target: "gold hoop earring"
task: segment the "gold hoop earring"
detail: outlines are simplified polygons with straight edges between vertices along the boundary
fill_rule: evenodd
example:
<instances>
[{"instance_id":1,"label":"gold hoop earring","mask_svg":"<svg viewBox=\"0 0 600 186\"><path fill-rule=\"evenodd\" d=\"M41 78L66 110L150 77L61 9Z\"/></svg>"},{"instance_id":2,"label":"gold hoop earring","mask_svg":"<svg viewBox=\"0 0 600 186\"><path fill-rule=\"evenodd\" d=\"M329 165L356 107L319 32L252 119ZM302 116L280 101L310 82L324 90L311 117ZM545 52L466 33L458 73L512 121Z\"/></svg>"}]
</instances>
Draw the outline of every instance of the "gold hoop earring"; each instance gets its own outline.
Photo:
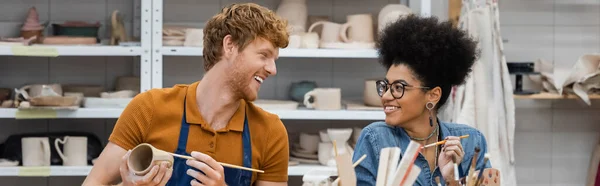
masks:
<instances>
[{"instance_id":1,"label":"gold hoop earring","mask_svg":"<svg viewBox=\"0 0 600 186\"><path fill-rule=\"evenodd\" d=\"M426 105L426 107L429 111L430 112L429 121L430 126L433 127L433 122L432 115L433 115L432 111L435 106L433 102L428 102Z\"/></svg>"}]
</instances>

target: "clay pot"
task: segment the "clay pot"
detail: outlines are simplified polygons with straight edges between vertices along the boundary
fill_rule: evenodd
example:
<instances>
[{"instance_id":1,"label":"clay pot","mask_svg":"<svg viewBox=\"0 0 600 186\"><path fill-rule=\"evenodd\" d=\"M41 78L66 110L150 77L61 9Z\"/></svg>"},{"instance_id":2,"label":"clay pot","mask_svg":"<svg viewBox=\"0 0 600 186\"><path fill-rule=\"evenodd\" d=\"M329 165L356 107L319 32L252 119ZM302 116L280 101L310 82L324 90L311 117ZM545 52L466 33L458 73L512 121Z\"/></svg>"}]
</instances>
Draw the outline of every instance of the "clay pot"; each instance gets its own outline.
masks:
<instances>
[{"instance_id":1,"label":"clay pot","mask_svg":"<svg viewBox=\"0 0 600 186\"><path fill-rule=\"evenodd\" d=\"M304 33L306 30L306 24L308 17L308 12L306 2L306 0L282 0L277 9L276 14L282 17L287 20L289 24L292 28L292 34Z\"/></svg>"},{"instance_id":2,"label":"clay pot","mask_svg":"<svg viewBox=\"0 0 600 186\"><path fill-rule=\"evenodd\" d=\"M158 165L163 162L168 162L168 167L172 166L174 161L173 157L168 152L158 149L147 143L142 143L137 146L132 150L130 155L127 161L127 164L131 172L133 172L135 175L142 176L148 173L154 165Z\"/></svg>"},{"instance_id":3,"label":"clay pot","mask_svg":"<svg viewBox=\"0 0 600 186\"><path fill-rule=\"evenodd\" d=\"M376 85L376 81L378 80L366 80L363 94L363 100L365 105L369 106L373 106L382 107L381 97L379 95L377 91Z\"/></svg>"},{"instance_id":4,"label":"clay pot","mask_svg":"<svg viewBox=\"0 0 600 186\"><path fill-rule=\"evenodd\" d=\"M31 30L23 31L23 29L20 33L21 37L25 38L23 39L28 39L35 36L37 38L33 40L33 43L41 43L43 36L43 30Z\"/></svg>"}]
</instances>

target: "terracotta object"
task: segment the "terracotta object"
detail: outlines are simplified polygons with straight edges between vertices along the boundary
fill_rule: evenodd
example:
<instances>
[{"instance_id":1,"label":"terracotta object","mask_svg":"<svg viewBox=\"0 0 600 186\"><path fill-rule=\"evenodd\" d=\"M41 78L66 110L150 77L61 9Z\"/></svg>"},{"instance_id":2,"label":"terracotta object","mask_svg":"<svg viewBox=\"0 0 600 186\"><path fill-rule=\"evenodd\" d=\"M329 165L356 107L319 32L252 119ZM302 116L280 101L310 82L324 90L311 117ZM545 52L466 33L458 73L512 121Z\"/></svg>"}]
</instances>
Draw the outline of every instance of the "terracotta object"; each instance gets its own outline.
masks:
<instances>
[{"instance_id":1,"label":"terracotta object","mask_svg":"<svg viewBox=\"0 0 600 186\"><path fill-rule=\"evenodd\" d=\"M306 2L306 0L282 0L277 9L276 14L287 20L289 25L291 26L291 34L297 34L306 32L306 24L308 17L308 12Z\"/></svg>"},{"instance_id":2,"label":"terracotta object","mask_svg":"<svg viewBox=\"0 0 600 186\"><path fill-rule=\"evenodd\" d=\"M371 14L357 14L353 15L347 15L347 23L343 24L340 30L340 36L343 42L355 42L370 43L374 42L373 23Z\"/></svg>"},{"instance_id":3,"label":"terracotta object","mask_svg":"<svg viewBox=\"0 0 600 186\"><path fill-rule=\"evenodd\" d=\"M313 108L319 110L341 110L341 89L337 88L315 88L305 94L304 99L304 105L308 108ZM310 102L310 98L313 98L314 102Z\"/></svg>"},{"instance_id":4,"label":"terracotta object","mask_svg":"<svg viewBox=\"0 0 600 186\"><path fill-rule=\"evenodd\" d=\"M158 165L162 162L168 162L168 168L172 165L174 160L172 156L167 152L162 150L157 149L151 145L147 143L142 143L137 146L132 150L130 155L127 161L127 164L131 172L133 172L135 175L142 176L149 172L154 165Z\"/></svg>"},{"instance_id":5,"label":"terracotta object","mask_svg":"<svg viewBox=\"0 0 600 186\"><path fill-rule=\"evenodd\" d=\"M49 144L49 139L46 137L26 137L21 139L22 151L22 162L23 166L50 166L51 151Z\"/></svg>"},{"instance_id":6,"label":"terracotta object","mask_svg":"<svg viewBox=\"0 0 600 186\"><path fill-rule=\"evenodd\" d=\"M97 40L96 38L92 37L84 37L64 36L48 36L50 37L45 37L42 42L42 44L66 45L95 45Z\"/></svg>"},{"instance_id":7,"label":"terracotta object","mask_svg":"<svg viewBox=\"0 0 600 186\"><path fill-rule=\"evenodd\" d=\"M39 15L36 8L32 6L29 10L28 15L21 29L21 37L28 39L35 36L37 37L37 42L41 37L42 39L44 27L40 24L39 19Z\"/></svg>"},{"instance_id":8,"label":"terracotta object","mask_svg":"<svg viewBox=\"0 0 600 186\"><path fill-rule=\"evenodd\" d=\"M54 147L55 147L58 154L63 161L63 166L88 166L87 159L87 137L65 136L63 141L59 138L55 139L54 143ZM63 144L63 151L59 147L59 143Z\"/></svg>"},{"instance_id":9,"label":"terracotta object","mask_svg":"<svg viewBox=\"0 0 600 186\"><path fill-rule=\"evenodd\" d=\"M370 106L382 107L383 105L380 97L377 91L376 82L378 80L371 79L373 80L367 80L365 81L365 85L363 93L363 100L365 105Z\"/></svg>"},{"instance_id":10,"label":"terracotta object","mask_svg":"<svg viewBox=\"0 0 600 186\"><path fill-rule=\"evenodd\" d=\"M118 10L114 10L111 16L111 38L110 45L117 45L121 42L126 42L129 40L126 34L125 29L123 18L124 17L120 16Z\"/></svg>"}]
</instances>

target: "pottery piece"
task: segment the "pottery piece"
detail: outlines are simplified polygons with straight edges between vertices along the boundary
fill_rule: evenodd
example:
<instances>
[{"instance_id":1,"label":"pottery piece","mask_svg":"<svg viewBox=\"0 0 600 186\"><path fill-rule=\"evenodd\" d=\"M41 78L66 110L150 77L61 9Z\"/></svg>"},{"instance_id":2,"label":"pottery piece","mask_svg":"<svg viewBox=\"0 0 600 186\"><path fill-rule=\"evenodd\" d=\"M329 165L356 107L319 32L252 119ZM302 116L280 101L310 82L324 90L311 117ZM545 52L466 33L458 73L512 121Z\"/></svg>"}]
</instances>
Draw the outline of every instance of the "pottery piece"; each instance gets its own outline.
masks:
<instances>
[{"instance_id":1,"label":"pottery piece","mask_svg":"<svg viewBox=\"0 0 600 186\"><path fill-rule=\"evenodd\" d=\"M36 37L36 43L39 42L43 35L43 31L44 27L40 24L39 19L39 15L36 8L32 6L29 10L27 17L20 31L21 31L21 37L28 39L32 37Z\"/></svg>"},{"instance_id":2,"label":"pottery piece","mask_svg":"<svg viewBox=\"0 0 600 186\"><path fill-rule=\"evenodd\" d=\"M328 135L329 136L331 141L336 141L336 143L337 151L338 155L345 154L351 154L353 153L353 149L349 146L348 141L349 141L352 134L352 128L329 128L331 129L327 129ZM331 154L335 157L335 152L332 148Z\"/></svg>"},{"instance_id":3,"label":"pottery piece","mask_svg":"<svg viewBox=\"0 0 600 186\"><path fill-rule=\"evenodd\" d=\"M319 140L320 140L319 135L310 134L306 133L300 133L300 147L304 150L308 152L313 153L317 152L318 148Z\"/></svg>"},{"instance_id":4,"label":"pottery piece","mask_svg":"<svg viewBox=\"0 0 600 186\"><path fill-rule=\"evenodd\" d=\"M317 33L313 32L309 32L302 35L300 48L302 48L315 49L319 47L319 36Z\"/></svg>"},{"instance_id":5,"label":"pottery piece","mask_svg":"<svg viewBox=\"0 0 600 186\"><path fill-rule=\"evenodd\" d=\"M134 98L101 98L89 97L85 97L84 100L83 107L88 108L125 108L128 104Z\"/></svg>"},{"instance_id":6,"label":"pottery piece","mask_svg":"<svg viewBox=\"0 0 600 186\"><path fill-rule=\"evenodd\" d=\"M363 93L363 98L364 104L368 106L381 107L383 106L381 99L377 91L376 81L375 79L365 80L365 85Z\"/></svg>"},{"instance_id":7,"label":"pottery piece","mask_svg":"<svg viewBox=\"0 0 600 186\"><path fill-rule=\"evenodd\" d=\"M374 42L373 23L371 14L357 14L353 15L347 15L347 23L343 24L340 30L340 36L343 42L353 42L370 43Z\"/></svg>"},{"instance_id":8,"label":"pottery piece","mask_svg":"<svg viewBox=\"0 0 600 186\"><path fill-rule=\"evenodd\" d=\"M307 23L306 28L308 28L315 23L319 21L330 21L329 16L315 15L310 15L309 14ZM317 27L312 30L312 32L308 32L308 33L317 32L315 33L320 33L322 32L322 28L321 27Z\"/></svg>"},{"instance_id":9,"label":"pottery piece","mask_svg":"<svg viewBox=\"0 0 600 186\"><path fill-rule=\"evenodd\" d=\"M318 144L318 161L323 165L328 166L328 162L333 159L331 155L331 151L333 148L333 144L330 142L322 142Z\"/></svg>"},{"instance_id":10,"label":"pottery piece","mask_svg":"<svg viewBox=\"0 0 600 186\"><path fill-rule=\"evenodd\" d=\"M50 166L51 150L50 151L49 138L47 137L26 137L21 139L22 147L22 162L23 166Z\"/></svg>"},{"instance_id":11,"label":"pottery piece","mask_svg":"<svg viewBox=\"0 0 600 186\"><path fill-rule=\"evenodd\" d=\"M341 88L316 88L304 94L304 105L308 108L313 108L317 110L341 110ZM312 102L310 101L311 97L313 100Z\"/></svg>"},{"instance_id":12,"label":"pottery piece","mask_svg":"<svg viewBox=\"0 0 600 186\"><path fill-rule=\"evenodd\" d=\"M81 106L82 102L84 98L84 94L80 92L65 92L64 95L64 97L74 97L76 98L75 105L80 106Z\"/></svg>"},{"instance_id":13,"label":"pottery piece","mask_svg":"<svg viewBox=\"0 0 600 186\"><path fill-rule=\"evenodd\" d=\"M134 76L121 76L117 78L116 83L116 88L115 86L116 91L127 90L131 90L135 92L135 94L138 94L140 91L140 77Z\"/></svg>"},{"instance_id":14,"label":"pottery piece","mask_svg":"<svg viewBox=\"0 0 600 186\"><path fill-rule=\"evenodd\" d=\"M258 99L260 100L253 101L253 104L265 110L296 110L298 106L298 103L294 101L280 100L274 100Z\"/></svg>"},{"instance_id":15,"label":"pottery piece","mask_svg":"<svg viewBox=\"0 0 600 186\"><path fill-rule=\"evenodd\" d=\"M63 92L62 88L60 84L33 84L31 85L26 85L20 88L19 90L23 95L26 99L38 97L43 96L59 96L63 94Z\"/></svg>"},{"instance_id":16,"label":"pottery piece","mask_svg":"<svg viewBox=\"0 0 600 186\"><path fill-rule=\"evenodd\" d=\"M378 32L381 32L387 25L388 24L393 22L407 15L412 14L412 10L408 7L404 5L400 4L389 4L387 5L381 9L378 15L378 24L377 28Z\"/></svg>"},{"instance_id":17,"label":"pottery piece","mask_svg":"<svg viewBox=\"0 0 600 186\"><path fill-rule=\"evenodd\" d=\"M77 101L78 99L77 97L73 97L53 96L42 96L40 97L35 97L30 99L29 102L30 102L32 106L57 106L62 107L73 106L77 105Z\"/></svg>"},{"instance_id":18,"label":"pottery piece","mask_svg":"<svg viewBox=\"0 0 600 186\"><path fill-rule=\"evenodd\" d=\"M0 38L0 45L7 46L28 46L35 42L38 42L39 40L37 36L35 35L31 37L27 39L26 39L22 37L14 38Z\"/></svg>"},{"instance_id":19,"label":"pottery piece","mask_svg":"<svg viewBox=\"0 0 600 186\"><path fill-rule=\"evenodd\" d=\"M87 137L69 136L65 136L63 141L59 138L55 139L54 146L58 154L63 162L63 166L88 166L87 159ZM59 148L59 143L64 145L63 146L64 151Z\"/></svg>"},{"instance_id":20,"label":"pottery piece","mask_svg":"<svg viewBox=\"0 0 600 186\"><path fill-rule=\"evenodd\" d=\"M131 172L133 172L135 175L142 176L149 172L154 165L158 165L163 162L167 162L168 163L167 167L171 167L174 161L173 157L168 152L158 149L147 143L143 143L133 148L127 161L127 164Z\"/></svg>"},{"instance_id":21,"label":"pottery piece","mask_svg":"<svg viewBox=\"0 0 600 186\"><path fill-rule=\"evenodd\" d=\"M133 98L135 95L137 93L131 90L120 90L122 91L108 92L104 92L100 93L100 97L103 98Z\"/></svg>"},{"instance_id":22,"label":"pottery piece","mask_svg":"<svg viewBox=\"0 0 600 186\"><path fill-rule=\"evenodd\" d=\"M14 106L14 101L12 100L6 100L2 101L2 102L0 106L2 108L10 108Z\"/></svg>"},{"instance_id":23,"label":"pottery piece","mask_svg":"<svg viewBox=\"0 0 600 186\"><path fill-rule=\"evenodd\" d=\"M291 34L289 37L289 43L287 47L285 48L300 48L302 43L302 35L304 34Z\"/></svg>"},{"instance_id":24,"label":"pottery piece","mask_svg":"<svg viewBox=\"0 0 600 186\"><path fill-rule=\"evenodd\" d=\"M10 99L11 93L12 92L11 89L5 88L0 88L0 102L6 100Z\"/></svg>"},{"instance_id":25,"label":"pottery piece","mask_svg":"<svg viewBox=\"0 0 600 186\"><path fill-rule=\"evenodd\" d=\"M84 95L84 97L100 97L100 93L105 91L103 86L91 85L63 85L62 88L64 92L82 92Z\"/></svg>"},{"instance_id":26,"label":"pottery piece","mask_svg":"<svg viewBox=\"0 0 600 186\"><path fill-rule=\"evenodd\" d=\"M318 26L322 24L322 30L320 36L320 42L328 43L335 42L342 42L342 39L340 35L340 31L342 27L342 24L340 24L328 21L318 21L311 25L308 30L309 33Z\"/></svg>"},{"instance_id":27,"label":"pottery piece","mask_svg":"<svg viewBox=\"0 0 600 186\"><path fill-rule=\"evenodd\" d=\"M289 25L291 26L291 34L295 34L302 33L306 32L306 24L308 17L308 12L306 2L306 0L282 0L277 9L276 14L287 20Z\"/></svg>"},{"instance_id":28,"label":"pottery piece","mask_svg":"<svg viewBox=\"0 0 600 186\"><path fill-rule=\"evenodd\" d=\"M93 38L95 43L100 42L99 35L99 29L101 26L100 22L98 21L94 23L90 23L81 21L67 21L60 24L52 24L53 35L56 36L72 37L85 38Z\"/></svg>"},{"instance_id":29,"label":"pottery piece","mask_svg":"<svg viewBox=\"0 0 600 186\"><path fill-rule=\"evenodd\" d=\"M204 34L203 33L203 29L189 28L186 30L185 38L183 46L196 47L203 47L203 38Z\"/></svg>"},{"instance_id":30,"label":"pottery piece","mask_svg":"<svg viewBox=\"0 0 600 186\"><path fill-rule=\"evenodd\" d=\"M0 167L13 167L18 166L19 162L20 161L14 161L7 159L0 159Z\"/></svg>"},{"instance_id":31,"label":"pottery piece","mask_svg":"<svg viewBox=\"0 0 600 186\"><path fill-rule=\"evenodd\" d=\"M316 82L304 80L304 81L297 82L293 82L291 85L288 93L290 98L291 99L298 102L303 102L304 98L304 95L308 92L316 88L317 86Z\"/></svg>"},{"instance_id":32,"label":"pottery piece","mask_svg":"<svg viewBox=\"0 0 600 186\"><path fill-rule=\"evenodd\" d=\"M320 130L319 133L320 138L321 142L331 142L331 141L328 135L327 130Z\"/></svg>"},{"instance_id":33,"label":"pottery piece","mask_svg":"<svg viewBox=\"0 0 600 186\"><path fill-rule=\"evenodd\" d=\"M87 37L67 36L49 36L42 39L42 44L55 45L93 45L97 44L97 39L93 37Z\"/></svg>"},{"instance_id":34,"label":"pottery piece","mask_svg":"<svg viewBox=\"0 0 600 186\"><path fill-rule=\"evenodd\" d=\"M129 41L128 37L126 33L124 24L123 17L119 12L118 10L114 10L111 15L111 34L110 45L118 45L122 42L125 42Z\"/></svg>"}]
</instances>

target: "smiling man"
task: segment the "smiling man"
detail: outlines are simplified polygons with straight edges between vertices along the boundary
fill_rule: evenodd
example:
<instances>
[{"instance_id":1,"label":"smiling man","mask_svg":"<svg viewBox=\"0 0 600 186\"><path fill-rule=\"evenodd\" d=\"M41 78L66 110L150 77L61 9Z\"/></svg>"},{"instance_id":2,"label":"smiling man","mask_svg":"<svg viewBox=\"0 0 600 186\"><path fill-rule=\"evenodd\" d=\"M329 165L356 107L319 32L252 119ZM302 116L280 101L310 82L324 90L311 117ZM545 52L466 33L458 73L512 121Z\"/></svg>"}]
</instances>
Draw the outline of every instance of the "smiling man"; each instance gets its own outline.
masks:
<instances>
[{"instance_id":1,"label":"smiling man","mask_svg":"<svg viewBox=\"0 0 600 186\"><path fill-rule=\"evenodd\" d=\"M268 9L251 3L229 5L208 21L204 29L204 65L206 72L201 81L186 85L177 85L171 88L155 89L140 94L131 101L118 120L106 146L83 185L98 185L115 184L121 181L123 185L204 185L251 185L264 186L287 185L289 149L287 131L278 116L267 112L252 104L257 97L261 84L276 73L275 61L278 57L278 49L288 47L288 38L287 23ZM148 143L159 149L180 154L193 156L197 160L187 160L176 158L171 168L163 164L155 166L148 174L142 177L131 176L126 163L129 154L129 150L142 143ZM264 174L223 167L219 162L226 163L263 170Z\"/></svg>"}]
</instances>

